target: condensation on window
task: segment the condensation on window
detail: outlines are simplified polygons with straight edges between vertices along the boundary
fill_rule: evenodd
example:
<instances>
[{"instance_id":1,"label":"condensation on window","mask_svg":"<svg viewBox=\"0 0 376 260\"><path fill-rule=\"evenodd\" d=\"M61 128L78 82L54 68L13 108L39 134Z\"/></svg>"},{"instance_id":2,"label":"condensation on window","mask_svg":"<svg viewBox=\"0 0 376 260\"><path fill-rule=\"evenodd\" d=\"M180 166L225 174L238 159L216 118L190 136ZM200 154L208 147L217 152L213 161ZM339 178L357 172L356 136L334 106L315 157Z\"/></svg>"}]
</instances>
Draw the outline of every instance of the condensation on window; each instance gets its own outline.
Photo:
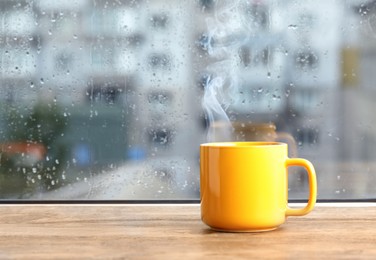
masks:
<instances>
[{"instance_id":1,"label":"condensation on window","mask_svg":"<svg viewBox=\"0 0 376 260\"><path fill-rule=\"evenodd\" d=\"M318 177L319 199L367 199L375 197L376 145L374 102L376 97L374 68L376 59L376 2L369 0L321 0L317 1L269 0L217 0L174 1L114 0L51 1L47 0L7 0L0 2L0 199L42 199L180 200L199 199L199 145L204 142L228 140L246 140L245 132L261 124L271 125L292 137L290 155L308 159L315 165ZM308 191L306 172L294 167L289 170L289 198L306 200Z\"/></svg>"}]
</instances>

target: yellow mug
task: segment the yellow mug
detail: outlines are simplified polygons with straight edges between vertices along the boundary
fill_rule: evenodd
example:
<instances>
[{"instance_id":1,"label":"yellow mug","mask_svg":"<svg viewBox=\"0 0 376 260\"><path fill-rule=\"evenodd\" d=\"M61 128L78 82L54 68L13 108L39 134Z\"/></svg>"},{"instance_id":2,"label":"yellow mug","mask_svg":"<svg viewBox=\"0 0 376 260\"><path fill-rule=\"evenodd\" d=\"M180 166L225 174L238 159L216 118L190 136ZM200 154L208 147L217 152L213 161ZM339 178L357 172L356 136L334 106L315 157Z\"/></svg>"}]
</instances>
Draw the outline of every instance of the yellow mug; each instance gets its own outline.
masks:
<instances>
[{"instance_id":1,"label":"yellow mug","mask_svg":"<svg viewBox=\"0 0 376 260\"><path fill-rule=\"evenodd\" d=\"M201 217L202 221L214 230L237 232L255 232L272 230L283 224L287 216L301 216L309 213L315 205L317 193L316 174L313 166L309 161L299 158L288 158L287 153L288 149L287 144L276 142L219 142L217 143L208 143L200 145L200 163ZM301 166L307 170L309 183L309 197L307 205L303 208L295 209L288 207L288 166Z\"/></svg>"}]
</instances>

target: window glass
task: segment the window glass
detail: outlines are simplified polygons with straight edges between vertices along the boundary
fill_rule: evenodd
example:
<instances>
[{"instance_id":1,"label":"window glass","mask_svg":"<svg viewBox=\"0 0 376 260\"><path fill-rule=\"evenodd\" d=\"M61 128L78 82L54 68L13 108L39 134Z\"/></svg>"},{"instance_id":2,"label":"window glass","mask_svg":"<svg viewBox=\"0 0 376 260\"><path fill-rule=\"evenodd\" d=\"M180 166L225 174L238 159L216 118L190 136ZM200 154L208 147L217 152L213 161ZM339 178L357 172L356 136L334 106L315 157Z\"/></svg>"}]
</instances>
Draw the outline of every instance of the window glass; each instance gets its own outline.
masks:
<instances>
[{"instance_id":1,"label":"window glass","mask_svg":"<svg viewBox=\"0 0 376 260\"><path fill-rule=\"evenodd\" d=\"M152 200L199 199L199 145L204 142L228 140L249 140L246 132L260 124L272 125L280 135L280 140L290 143L289 156L307 158L315 165L318 177L318 199L370 199L376 197L376 117L375 110L376 90L374 69L376 65L376 2L369 0L249 0L185 0L181 1L111 0L52 1L48 0L3 0L0 6L0 199L25 199ZM306 199L308 190L306 172L298 168L291 168L289 176L289 198ZM231 130L229 135L222 134L229 125Z\"/></svg>"}]
</instances>

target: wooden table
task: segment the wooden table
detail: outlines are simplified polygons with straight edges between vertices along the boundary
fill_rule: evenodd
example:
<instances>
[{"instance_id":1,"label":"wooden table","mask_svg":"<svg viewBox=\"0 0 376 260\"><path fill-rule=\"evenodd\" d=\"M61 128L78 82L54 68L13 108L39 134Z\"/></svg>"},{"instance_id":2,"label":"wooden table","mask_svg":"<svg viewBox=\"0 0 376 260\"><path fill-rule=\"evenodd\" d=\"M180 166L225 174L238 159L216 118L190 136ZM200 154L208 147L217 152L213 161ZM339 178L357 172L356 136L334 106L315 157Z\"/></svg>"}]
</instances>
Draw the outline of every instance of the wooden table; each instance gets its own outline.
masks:
<instances>
[{"instance_id":1,"label":"wooden table","mask_svg":"<svg viewBox=\"0 0 376 260\"><path fill-rule=\"evenodd\" d=\"M222 233L211 231L200 220L200 209L198 204L133 205L123 204L32 205L0 205L0 259L86 259L90 258L105 259L200 259L204 258L239 259L305 259L309 258L328 259L344 258L349 259L376 259L376 204L319 204L312 213L303 217L292 217L277 230L263 233Z\"/></svg>"}]
</instances>

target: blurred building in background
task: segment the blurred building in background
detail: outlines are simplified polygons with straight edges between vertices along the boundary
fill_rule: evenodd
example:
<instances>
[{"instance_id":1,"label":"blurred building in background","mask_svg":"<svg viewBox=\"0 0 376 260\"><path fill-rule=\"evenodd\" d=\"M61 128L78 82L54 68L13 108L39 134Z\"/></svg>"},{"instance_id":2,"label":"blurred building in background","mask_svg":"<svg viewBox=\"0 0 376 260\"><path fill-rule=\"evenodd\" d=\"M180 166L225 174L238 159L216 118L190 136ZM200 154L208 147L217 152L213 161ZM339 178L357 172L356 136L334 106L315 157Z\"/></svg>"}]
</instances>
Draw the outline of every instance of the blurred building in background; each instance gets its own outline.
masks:
<instances>
[{"instance_id":1,"label":"blurred building in background","mask_svg":"<svg viewBox=\"0 0 376 260\"><path fill-rule=\"evenodd\" d=\"M0 2L1 28L1 77L0 98L1 106L16 105L24 112L31 106L39 102L55 103L61 106L61 113L67 120L67 130L59 138L68 145L68 162L80 167L97 166L154 158L176 158L197 167L199 144L206 141L207 122L201 104L206 85L213 71L209 69L211 65L225 58L211 50L224 42L234 53L226 57L232 66L222 70L231 70L238 79L235 92L236 96L227 111L231 121L274 122L279 130L290 132L297 141L299 155L319 163L374 157L376 139L372 125L356 127L374 117L369 107L373 107L373 72L375 31L365 32L353 26L361 21L368 23L368 30L375 29L375 3L360 1L305 1L299 4L294 1L248 1L245 6L209 0L185 1L95 1L85 0L72 2L42 0L26 1L4 1ZM221 40L210 36L221 16L217 12L227 8L230 14ZM187 166L179 175L183 176L192 170ZM0 128L6 128L5 122L0 122ZM352 136L363 136L362 142ZM155 166L157 171L167 166Z\"/></svg>"}]
</instances>

